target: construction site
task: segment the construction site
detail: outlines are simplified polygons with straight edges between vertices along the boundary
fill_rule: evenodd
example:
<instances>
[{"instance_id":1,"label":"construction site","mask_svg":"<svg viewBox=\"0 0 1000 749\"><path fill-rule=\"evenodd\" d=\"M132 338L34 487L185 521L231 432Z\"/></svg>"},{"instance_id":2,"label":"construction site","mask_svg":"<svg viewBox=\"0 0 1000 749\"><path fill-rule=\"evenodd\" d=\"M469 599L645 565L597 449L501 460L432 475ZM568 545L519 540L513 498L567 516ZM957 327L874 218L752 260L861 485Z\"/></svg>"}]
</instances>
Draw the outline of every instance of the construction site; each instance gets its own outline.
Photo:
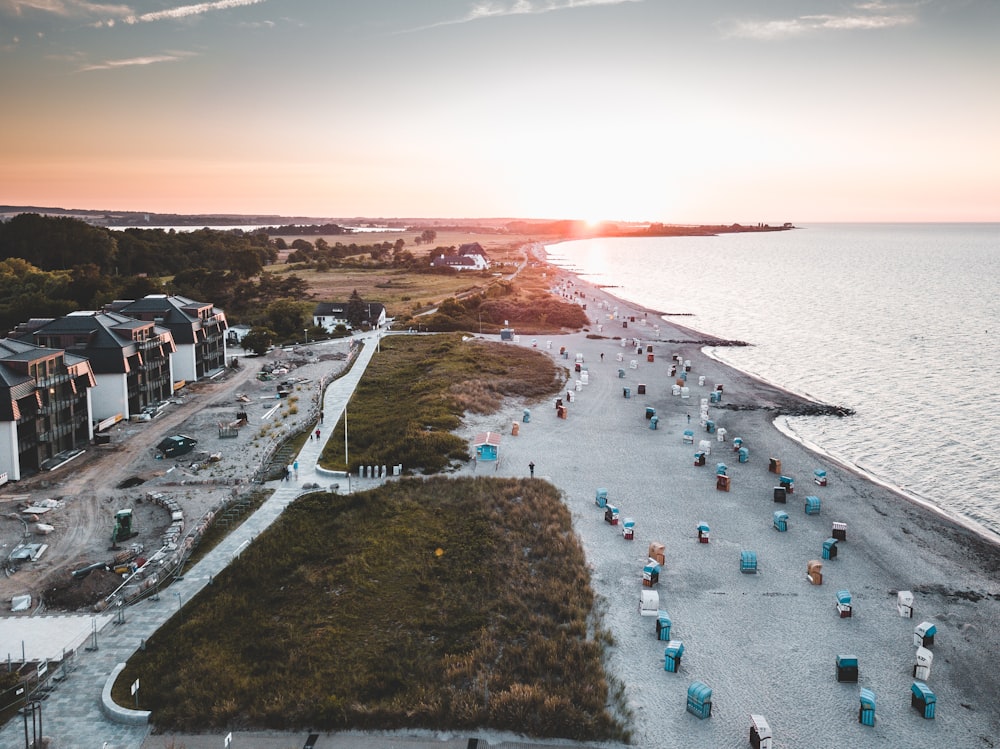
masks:
<instances>
[{"instance_id":1,"label":"construction site","mask_svg":"<svg viewBox=\"0 0 1000 749\"><path fill-rule=\"evenodd\" d=\"M165 580L149 573L149 560L177 566L196 546L198 533L222 513L245 506L245 497L268 480L282 478L287 461L281 447L316 427L322 388L347 367L352 341L346 340L275 350L262 357L241 357L214 377L186 385L168 401L149 411L149 418L122 421L99 435L93 444L46 471L0 488L0 601L4 616L28 616L46 611L102 610L117 596L163 585Z\"/></svg>"}]
</instances>

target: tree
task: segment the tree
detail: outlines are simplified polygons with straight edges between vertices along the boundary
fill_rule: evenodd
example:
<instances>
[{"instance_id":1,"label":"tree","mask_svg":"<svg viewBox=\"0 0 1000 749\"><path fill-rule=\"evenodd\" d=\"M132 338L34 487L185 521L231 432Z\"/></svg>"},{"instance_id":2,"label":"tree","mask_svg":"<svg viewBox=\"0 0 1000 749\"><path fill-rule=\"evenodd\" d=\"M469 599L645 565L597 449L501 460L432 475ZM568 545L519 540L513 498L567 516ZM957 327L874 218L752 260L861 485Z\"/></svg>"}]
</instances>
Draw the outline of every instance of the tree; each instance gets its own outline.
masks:
<instances>
[{"instance_id":1,"label":"tree","mask_svg":"<svg viewBox=\"0 0 1000 749\"><path fill-rule=\"evenodd\" d=\"M367 320L366 307L364 302L356 288L349 298L345 315L348 322L353 328L360 328Z\"/></svg>"},{"instance_id":2,"label":"tree","mask_svg":"<svg viewBox=\"0 0 1000 749\"><path fill-rule=\"evenodd\" d=\"M262 355L266 353L273 344L276 334L273 330L265 327L254 327L245 335L241 342L241 347L246 351L251 351L257 355Z\"/></svg>"},{"instance_id":3,"label":"tree","mask_svg":"<svg viewBox=\"0 0 1000 749\"><path fill-rule=\"evenodd\" d=\"M265 312L265 318L270 328L277 333L278 338L284 339L297 336L301 339L302 332L307 326L307 309L314 306L310 303L302 303L287 299L280 299L268 305Z\"/></svg>"}]
</instances>

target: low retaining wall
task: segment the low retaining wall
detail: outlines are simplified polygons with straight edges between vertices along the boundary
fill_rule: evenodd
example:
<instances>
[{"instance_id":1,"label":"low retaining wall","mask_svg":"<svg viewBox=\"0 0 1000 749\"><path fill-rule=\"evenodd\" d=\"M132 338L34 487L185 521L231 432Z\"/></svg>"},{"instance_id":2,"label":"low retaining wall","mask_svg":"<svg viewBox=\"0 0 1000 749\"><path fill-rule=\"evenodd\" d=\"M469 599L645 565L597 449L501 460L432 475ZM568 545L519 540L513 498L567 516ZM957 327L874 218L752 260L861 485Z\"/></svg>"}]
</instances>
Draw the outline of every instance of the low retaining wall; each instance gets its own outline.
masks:
<instances>
[{"instance_id":1,"label":"low retaining wall","mask_svg":"<svg viewBox=\"0 0 1000 749\"><path fill-rule=\"evenodd\" d=\"M113 686L120 674L126 667L126 663L120 663L113 670L108 677L102 690L101 707L103 713L111 722L127 725L148 725L151 715L151 711L144 711L125 708L115 703L111 695Z\"/></svg>"}]
</instances>

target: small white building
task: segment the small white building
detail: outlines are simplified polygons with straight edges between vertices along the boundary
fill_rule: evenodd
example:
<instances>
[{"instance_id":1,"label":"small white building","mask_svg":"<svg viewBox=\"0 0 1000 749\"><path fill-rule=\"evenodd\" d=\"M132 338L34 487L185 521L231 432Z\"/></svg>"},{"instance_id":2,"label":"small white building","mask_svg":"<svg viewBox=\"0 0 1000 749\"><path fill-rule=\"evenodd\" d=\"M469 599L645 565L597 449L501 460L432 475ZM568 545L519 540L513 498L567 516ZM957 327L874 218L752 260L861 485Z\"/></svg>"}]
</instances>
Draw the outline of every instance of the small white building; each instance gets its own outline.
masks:
<instances>
[{"instance_id":1,"label":"small white building","mask_svg":"<svg viewBox=\"0 0 1000 749\"><path fill-rule=\"evenodd\" d=\"M314 326L324 328L328 333L333 333L338 325L344 325L348 330L352 327L347 318L348 302L320 302L314 310L312 320ZM387 321L385 307L381 303L363 302L364 310L364 318L363 323L374 329L379 329L385 326Z\"/></svg>"}]
</instances>

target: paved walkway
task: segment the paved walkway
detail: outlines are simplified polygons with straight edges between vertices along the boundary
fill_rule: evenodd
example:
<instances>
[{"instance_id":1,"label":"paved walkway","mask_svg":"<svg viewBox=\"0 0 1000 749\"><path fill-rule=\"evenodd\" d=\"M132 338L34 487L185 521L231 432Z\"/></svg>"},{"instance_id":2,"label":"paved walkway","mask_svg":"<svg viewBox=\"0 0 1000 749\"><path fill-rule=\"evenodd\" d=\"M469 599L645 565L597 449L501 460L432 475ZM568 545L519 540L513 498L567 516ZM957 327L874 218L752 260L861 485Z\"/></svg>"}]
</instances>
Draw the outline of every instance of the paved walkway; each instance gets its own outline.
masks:
<instances>
[{"instance_id":1,"label":"paved walkway","mask_svg":"<svg viewBox=\"0 0 1000 749\"><path fill-rule=\"evenodd\" d=\"M53 683L54 689L40 702L42 734L53 738L55 747L93 747L97 749L141 749L149 731L148 725L130 726L111 722L101 710L101 694L108 677L118 664L125 663L144 641L200 591L264 530L303 492L302 485L308 483L328 487L340 480L317 474L316 467L319 456L378 346L376 337L371 334L351 369L327 387L323 398L324 425L320 426L320 439L307 440L298 456L298 479L268 483L275 491L264 505L185 574L162 592L157 599L145 600L124 610L120 616L96 617L89 615L58 617L68 632L90 632L94 621L98 622L96 636L86 638L84 647L79 649L71 670ZM18 715L0 730L0 747L12 749L25 745L25 719ZM38 619L16 619L25 628L38 627ZM35 733L28 715L27 727L29 742ZM4 631L17 645L18 633ZM317 749L338 744L316 744ZM222 740L217 740L210 745L222 747ZM178 742L190 749L196 745ZM146 746L163 746L162 742Z\"/></svg>"}]
</instances>

